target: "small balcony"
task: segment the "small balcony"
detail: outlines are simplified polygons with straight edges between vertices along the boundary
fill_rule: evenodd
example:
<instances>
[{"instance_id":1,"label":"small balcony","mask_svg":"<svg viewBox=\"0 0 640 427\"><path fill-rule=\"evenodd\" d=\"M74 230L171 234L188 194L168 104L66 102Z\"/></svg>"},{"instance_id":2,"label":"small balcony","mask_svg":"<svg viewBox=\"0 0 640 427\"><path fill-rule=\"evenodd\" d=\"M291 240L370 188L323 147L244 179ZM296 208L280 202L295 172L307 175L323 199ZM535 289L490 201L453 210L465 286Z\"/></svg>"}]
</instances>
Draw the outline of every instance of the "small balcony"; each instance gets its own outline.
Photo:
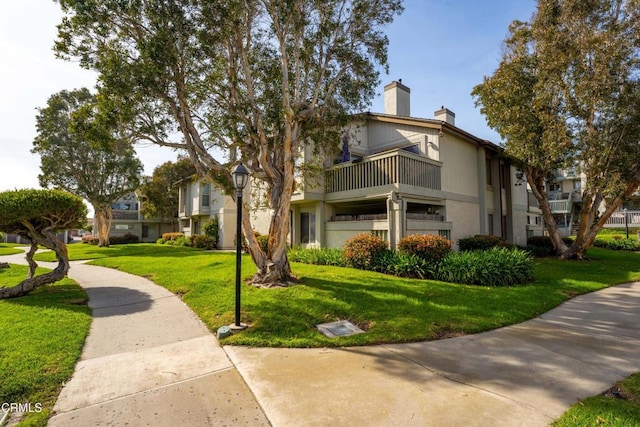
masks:
<instances>
[{"instance_id":1,"label":"small balcony","mask_svg":"<svg viewBox=\"0 0 640 427\"><path fill-rule=\"evenodd\" d=\"M136 221L140 219L139 212L140 211L134 210L136 211L124 210L113 210L112 208L112 218L115 220L131 220Z\"/></svg>"},{"instance_id":2,"label":"small balcony","mask_svg":"<svg viewBox=\"0 0 640 427\"><path fill-rule=\"evenodd\" d=\"M373 190L389 191L402 189L411 193L411 187L422 189L441 190L441 164L428 158L401 150L392 150L386 152L367 157L360 161L350 162L337 165L330 170L326 172L326 193L352 192L356 190L366 190L360 193L367 193Z\"/></svg>"},{"instance_id":3,"label":"small balcony","mask_svg":"<svg viewBox=\"0 0 640 427\"><path fill-rule=\"evenodd\" d=\"M552 213L556 214L571 213L574 203L580 202L579 194L573 191L567 193L555 192L550 192L547 194L548 200Z\"/></svg>"}]
</instances>

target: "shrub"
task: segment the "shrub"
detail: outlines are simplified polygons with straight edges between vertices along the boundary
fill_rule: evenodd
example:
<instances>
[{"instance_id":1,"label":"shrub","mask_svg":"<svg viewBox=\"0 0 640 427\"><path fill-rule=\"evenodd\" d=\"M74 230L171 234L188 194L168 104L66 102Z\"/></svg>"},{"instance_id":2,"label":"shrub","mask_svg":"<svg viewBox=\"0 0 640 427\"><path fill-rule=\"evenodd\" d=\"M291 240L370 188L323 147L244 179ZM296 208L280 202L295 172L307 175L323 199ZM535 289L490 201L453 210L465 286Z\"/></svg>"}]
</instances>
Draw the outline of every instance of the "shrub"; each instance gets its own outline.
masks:
<instances>
[{"instance_id":1,"label":"shrub","mask_svg":"<svg viewBox=\"0 0 640 427\"><path fill-rule=\"evenodd\" d=\"M483 250L487 250L496 247L511 247L511 244L504 239L498 236L486 235L473 235L475 236L459 239L458 242L458 247L460 251Z\"/></svg>"},{"instance_id":2,"label":"shrub","mask_svg":"<svg viewBox=\"0 0 640 427\"><path fill-rule=\"evenodd\" d=\"M299 262L309 264L338 266L342 267L347 266L341 249L329 248L303 248L299 246L289 248L288 255L289 262Z\"/></svg>"},{"instance_id":3,"label":"shrub","mask_svg":"<svg viewBox=\"0 0 640 427\"><path fill-rule=\"evenodd\" d=\"M398 245L398 249L402 254L411 255L422 259L428 262L437 262L444 258L451 250L451 242L447 239L441 236L435 235L410 235L401 239Z\"/></svg>"},{"instance_id":4,"label":"shrub","mask_svg":"<svg viewBox=\"0 0 640 427\"><path fill-rule=\"evenodd\" d=\"M218 216L214 215L208 222L204 224L203 229L204 235L214 241L214 247L217 246L219 239L219 223Z\"/></svg>"},{"instance_id":5,"label":"shrub","mask_svg":"<svg viewBox=\"0 0 640 427\"><path fill-rule=\"evenodd\" d=\"M184 247L187 246L191 246L191 243L190 238L186 237L183 235L173 240L173 245L178 246Z\"/></svg>"},{"instance_id":6,"label":"shrub","mask_svg":"<svg viewBox=\"0 0 640 427\"><path fill-rule=\"evenodd\" d=\"M374 268L377 264L377 258L388 249L387 243L381 238L368 233L361 233L347 240L344 246L343 253L347 265L356 268L370 270Z\"/></svg>"},{"instance_id":7,"label":"shrub","mask_svg":"<svg viewBox=\"0 0 640 427\"><path fill-rule=\"evenodd\" d=\"M458 252L452 252L441 261L437 274L437 278L444 281L471 285L494 286L510 286L525 283L533 279L533 261L529 253L518 249L498 248L492 248L487 250Z\"/></svg>"},{"instance_id":8,"label":"shrub","mask_svg":"<svg viewBox=\"0 0 640 427\"><path fill-rule=\"evenodd\" d=\"M112 244L128 244L139 243L139 237L136 235L129 233L126 234L122 236L109 236L109 243Z\"/></svg>"},{"instance_id":9,"label":"shrub","mask_svg":"<svg viewBox=\"0 0 640 427\"><path fill-rule=\"evenodd\" d=\"M162 238L160 238L156 240L156 244L165 244L165 240Z\"/></svg>"},{"instance_id":10,"label":"shrub","mask_svg":"<svg viewBox=\"0 0 640 427\"><path fill-rule=\"evenodd\" d=\"M88 244L92 244L97 245L99 241L98 237L95 237L90 234L85 234L82 238L82 243Z\"/></svg>"},{"instance_id":11,"label":"shrub","mask_svg":"<svg viewBox=\"0 0 640 427\"><path fill-rule=\"evenodd\" d=\"M436 264L428 261L416 255L403 253L391 250L386 250L377 257L374 269L376 271L400 277L426 279L435 277Z\"/></svg>"},{"instance_id":12,"label":"shrub","mask_svg":"<svg viewBox=\"0 0 640 427\"><path fill-rule=\"evenodd\" d=\"M208 236L204 235L192 235L190 241L190 246L197 248L211 250L216 248L216 241L212 238Z\"/></svg>"},{"instance_id":13,"label":"shrub","mask_svg":"<svg viewBox=\"0 0 640 427\"><path fill-rule=\"evenodd\" d=\"M181 237L185 237L184 233L180 232L171 232L167 233L163 233L161 238L165 240L165 242L170 241L176 240Z\"/></svg>"},{"instance_id":14,"label":"shrub","mask_svg":"<svg viewBox=\"0 0 640 427\"><path fill-rule=\"evenodd\" d=\"M552 256L557 255L550 237L548 236L532 236L527 239L527 249L529 249L534 256L541 257ZM562 239L565 243L569 245L573 244L573 240L569 237L563 237Z\"/></svg>"},{"instance_id":15,"label":"shrub","mask_svg":"<svg viewBox=\"0 0 640 427\"><path fill-rule=\"evenodd\" d=\"M612 240L596 239L593 246L596 246L613 250L639 251L640 251L640 242L634 239L616 239Z\"/></svg>"}]
</instances>

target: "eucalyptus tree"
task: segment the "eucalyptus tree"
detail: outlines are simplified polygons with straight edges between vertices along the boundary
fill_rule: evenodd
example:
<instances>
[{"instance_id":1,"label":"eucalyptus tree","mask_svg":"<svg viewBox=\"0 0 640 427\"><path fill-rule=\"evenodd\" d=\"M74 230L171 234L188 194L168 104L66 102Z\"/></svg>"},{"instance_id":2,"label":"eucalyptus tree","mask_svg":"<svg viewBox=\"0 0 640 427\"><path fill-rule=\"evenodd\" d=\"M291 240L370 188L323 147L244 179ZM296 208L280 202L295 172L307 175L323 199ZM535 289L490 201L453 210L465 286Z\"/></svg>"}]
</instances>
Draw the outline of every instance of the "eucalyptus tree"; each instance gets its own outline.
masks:
<instances>
[{"instance_id":1,"label":"eucalyptus tree","mask_svg":"<svg viewBox=\"0 0 640 427\"><path fill-rule=\"evenodd\" d=\"M510 27L510 36L505 40L502 60L494 74L475 87L473 93L490 126L496 129L506 141L506 153L520 161L522 169L543 213L544 219L555 247L563 258L583 258L587 249L593 244L597 233L616 209L640 187L640 1L633 0L539 0L537 10L529 22L514 22ZM552 179L556 168L579 165L587 180L582 192L578 234L573 244L567 245L561 239L546 196L545 183Z\"/></svg>"},{"instance_id":2,"label":"eucalyptus tree","mask_svg":"<svg viewBox=\"0 0 640 427\"><path fill-rule=\"evenodd\" d=\"M41 158L41 173L39 177L40 185L62 189L88 200L94 210L96 222L94 226L99 238L99 246L109 246L109 234L112 219L111 204L121 197L139 187L142 164L137 158L131 142L121 128L121 124L105 98L91 94L87 88L70 91L64 90L51 96L48 100L46 107L40 108L36 119L37 135L33 142L32 152L39 154Z\"/></svg>"},{"instance_id":3,"label":"eucalyptus tree","mask_svg":"<svg viewBox=\"0 0 640 427\"><path fill-rule=\"evenodd\" d=\"M69 193L57 190L41 190L28 189L0 192L0 231L8 233L15 233L30 240L31 247L27 254L27 259L29 266L27 278L20 283L12 287L0 287L0 299L19 297L27 294L38 287L58 281L65 277L69 268L69 261L65 244L56 237L57 232L83 226L86 220L87 210L82 199ZM33 258L39 245L52 250L56 253L58 260L58 265L53 271L36 276L37 264Z\"/></svg>"},{"instance_id":4,"label":"eucalyptus tree","mask_svg":"<svg viewBox=\"0 0 640 427\"><path fill-rule=\"evenodd\" d=\"M321 156L337 148L340 141L338 132L349 114L363 109L373 96L381 68L386 69L388 39L382 31L402 9L401 0L330 0L321 2L310 0L184 0L108 2L77 0L59 0L64 14L55 48L61 57L80 59L81 65L99 71L102 89L120 97L121 113L133 118L132 136L162 145L185 150L201 175L210 175L217 184L233 197L230 173L231 159L239 157L251 171L253 182L265 190L266 201L272 212L267 253L261 250L253 233L249 209L244 209L243 226L251 255L258 269L253 281L260 284L286 283L292 275L286 253L291 198L296 186L297 163L305 144L311 144Z\"/></svg>"}]
</instances>

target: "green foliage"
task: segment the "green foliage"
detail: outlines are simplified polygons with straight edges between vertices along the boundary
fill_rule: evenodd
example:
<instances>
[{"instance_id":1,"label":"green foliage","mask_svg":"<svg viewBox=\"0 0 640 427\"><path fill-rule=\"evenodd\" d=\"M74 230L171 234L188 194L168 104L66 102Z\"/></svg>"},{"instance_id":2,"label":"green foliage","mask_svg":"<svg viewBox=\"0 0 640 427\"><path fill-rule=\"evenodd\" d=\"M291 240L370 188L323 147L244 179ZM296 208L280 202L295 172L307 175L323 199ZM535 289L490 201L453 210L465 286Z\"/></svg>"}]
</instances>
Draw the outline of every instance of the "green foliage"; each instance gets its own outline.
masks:
<instances>
[{"instance_id":1,"label":"green foliage","mask_svg":"<svg viewBox=\"0 0 640 427\"><path fill-rule=\"evenodd\" d=\"M539 257L543 257L554 256L559 255L554 248L552 240L549 236L532 236L527 239L527 248L534 256ZM574 242L572 238L568 237L561 238L565 244L570 245Z\"/></svg>"},{"instance_id":2,"label":"green foliage","mask_svg":"<svg viewBox=\"0 0 640 427\"><path fill-rule=\"evenodd\" d=\"M426 279L435 277L435 273L437 266L437 262L428 260L422 257L417 255L399 252L392 250L386 250L376 257L376 263L371 270L399 277Z\"/></svg>"},{"instance_id":3,"label":"green foliage","mask_svg":"<svg viewBox=\"0 0 640 427\"><path fill-rule=\"evenodd\" d=\"M298 246L288 249L288 257L291 262L299 262L307 264L324 265L338 266L342 267L346 266L346 262L343 256L341 249L331 248L305 248Z\"/></svg>"},{"instance_id":4,"label":"green foliage","mask_svg":"<svg viewBox=\"0 0 640 427\"><path fill-rule=\"evenodd\" d=\"M451 250L451 242L447 239L441 236L435 235L410 235L401 239L398 245L398 249L401 253L418 257L430 263L436 263L445 257Z\"/></svg>"},{"instance_id":5,"label":"green foliage","mask_svg":"<svg viewBox=\"0 0 640 427\"><path fill-rule=\"evenodd\" d=\"M544 212L551 215L544 191L546 179L559 168L578 165L586 180L583 193L579 229L582 234L564 255L583 257L593 234L601 228L593 217L608 218L620 204L638 189L640 177L637 173L637 160L640 156L640 46L640 14L637 1L564 1L539 1L536 13L529 22L514 21L504 45L502 59L497 70L472 90L477 102L491 127L498 131L505 142L506 153L518 163ZM601 200L607 200L607 209L601 216L598 211ZM558 230L554 224L547 224L551 236L558 236Z\"/></svg>"},{"instance_id":6,"label":"green foliage","mask_svg":"<svg viewBox=\"0 0 640 427\"><path fill-rule=\"evenodd\" d=\"M15 233L23 235L30 235L31 229L41 232L45 230L54 232L72 228L80 228L86 221L87 210L81 198L60 190L45 190L26 189L0 192L0 230L9 233Z\"/></svg>"},{"instance_id":7,"label":"green foliage","mask_svg":"<svg viewBox=\"0 0 640 427\"><path fill-rule=\"evenodd\" d=\"M163 238L159 238L156 240L156 244L161 244L159 245L165 244L165 240Z\"/></svg>"},{"instance_id":8,"label":"green foliage","mask_svg":"<svg viewBox=\"0 0 640 427\"><path fill-rule=\"evenodd\" d=\"M206 235L191 235L190 238L190 246L201 249L211 250L216 248L216 241L210 237Z\"/></svg>"},{"instance_id":9,"label":"green foliage","mask_svg":"<svg viewBox=\"0 0 640 427\"><path fill-rule=\"evenodd\" d=\"M265 254L268 253L268 246L269 236L267 235L257 235L256 237L259 245L261 249Z\"/></svg>"},{"instance_id":10,"label":"green foliage","mask_svg":"<svg viewBox=\"0 0 640 427\"><path fill-rule=\"evenodd\" d=\"M348 266L361 269L372 269L378 264L377 259L380 256L388 249L388 244L381 238L368 233L361 233L354 236L346 241L343 250L343 255Z\"/></svg>"},{"instance_id":11,"label":"green foliage","mask_svg":"<svg viewBox=\"0 0 640 427\"><path fill-rule=\"evenodd\" d=\"M612 240L596 239L593 246L602 247L608 249L615 250L636 251L640 251L640 243L638 240L629 238L630 239L622 238L622 236L618 236L614 235ZM615 237L621 237L617 239Z\"/></svg>"},{"instance_id":12,"label":"green foliage","mask_svg":"<svg viewBox=\"0 0 640 427\"><path fill-rule=\"evenodd\" d=\"M148 218L157 218L174 220L178 213L179 193L179 181L196 175L196 169L188 159L180 159L176 162L166 162L154 169L151 179L143 184L140 189L141 193L145 196L145 201L141 206L141 213Z\"/></svg>"},{"instance_id":13,"label":"green foliage","mask_svg":"<svg viewBox=\"0 0 640 427\"><path fill-rule=\"evenodd\" d=\"M459 239L458 242L458 247L460 251L483 250L490 249L496 247L511 247L512 245L502 238L498 236L486 235L473 235L475 236Z\"/></svg>"},{"instance_id":14,"label":"green foliage","mask_svg":"<svg viewBox=\"0 0 640 427\"><path fill-rule=\"evenodd\" d=\"M533 260L527 252L518 249L492 248L487 250L459 252L452 252L441 262L437 275L440 280L457 283L486 286L509 286L526 283L533 279Z\"/></svg>"},{"instance_id":15,"label":"green foliage","mask_svg":"<svg viewBox=\"0 0 640 427\"><path fill-rule=\"evenodd\" d=\"M141 242L139 236L129 233L124 234L126 235L120 236L109 236L110 244L133 244Z\"/></svg>"},{"instance_id":16,"label":"green foliage","mask_svg":"<svg viewBox=\"0 0 640 427\"><path fill-rule=\"evenodd\" d=\"M386 69L388 40L383 30L403 9L401 0L322 1L260 2L241 0L218 2L203 1L149 2L79 2L75 0L60 0L64 16L59 27L55 49L60 56L79 60L80 65L98 71L102 92L118 106L118 113L129 132L143 139L187 151L200 173L204 173L229 195L234 191L225 156L232 150L240 152L245 162L261 172L253 177L263 181L269 208L286 214L275 219L275 228L286 222L291 200L286 188L300 170L314 170L299 159L305 145L310 145L317 154L316 161L337 151L343 126L351 113L365 110L374 96L380 73ZM271 236L273 248L285 248L287 234L275 233ZM288 275L287 259L272 260L283 275ZM264 271L269 260L262 259L258 267ZM172 138L177 128L183 138Z\"/></svg>"},{"instance_id":17,"label":"green foliage","mask_svg":"<svg viewBox=\"0 0 640 427\"><path fill-rule=\"evenodd\" d=\"M39 108L36 119L37 135L33 142L33 152L41 156L41 167L40 184L44 187L52 186L63 189L86 199L94 206L108 206L119 198L139 187L142 164L136 157L131 141L125 140L120 131L122 124L115 120L116 116L104 102L104 97L92 95L87 88L71 91L64 90L51 96L45 108Z\"/></svg>"},{"instance_id":18,"label":"green foliage","mask_svg":"<svg viewBox=\"0 0 640 427\"><path fill-rule=\"evenodd\" d=\"M204 232L207 237L214 241L214 246L217 246L219 239L219 220L217 215L214 215L210 220L204 224L203 229Z\"/></svg>"}]
</instances>

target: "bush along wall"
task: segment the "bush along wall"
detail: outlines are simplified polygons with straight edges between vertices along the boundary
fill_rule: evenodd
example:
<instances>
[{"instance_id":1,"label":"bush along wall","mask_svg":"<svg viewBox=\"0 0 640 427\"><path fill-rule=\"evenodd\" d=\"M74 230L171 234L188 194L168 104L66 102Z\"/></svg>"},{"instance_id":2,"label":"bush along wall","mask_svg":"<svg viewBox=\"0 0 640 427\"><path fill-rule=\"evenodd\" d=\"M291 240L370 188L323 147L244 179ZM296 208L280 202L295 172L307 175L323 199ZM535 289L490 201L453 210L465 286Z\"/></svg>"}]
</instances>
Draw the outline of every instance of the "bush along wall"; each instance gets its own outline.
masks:
<instances>
[{"instance_id":1,"label":"bush along wall","mask_svg":"<svg viewBox=\"0 0 640 427\"><path fill-rule=\"evenodd\" d=\"M365 233L361 233L348 240L343 250L335 249L306 249L298 247L291 248L288 255L290 261L324 265L346 266L366 270L375 271L400 277L423 279L433 279L462 284L488 286L510 286L526 283L533 280L533 259L529 252L512 247L501 247L506 241L474 236L474 241L481 241L482 249L455 252L451 251L451 242L439 236L424 235L420 236L408 236L400 242L398 251L389 249L387 243L379 237ZM486 240L497 246L486 246Z\"/></svg>"}]
</instances>

